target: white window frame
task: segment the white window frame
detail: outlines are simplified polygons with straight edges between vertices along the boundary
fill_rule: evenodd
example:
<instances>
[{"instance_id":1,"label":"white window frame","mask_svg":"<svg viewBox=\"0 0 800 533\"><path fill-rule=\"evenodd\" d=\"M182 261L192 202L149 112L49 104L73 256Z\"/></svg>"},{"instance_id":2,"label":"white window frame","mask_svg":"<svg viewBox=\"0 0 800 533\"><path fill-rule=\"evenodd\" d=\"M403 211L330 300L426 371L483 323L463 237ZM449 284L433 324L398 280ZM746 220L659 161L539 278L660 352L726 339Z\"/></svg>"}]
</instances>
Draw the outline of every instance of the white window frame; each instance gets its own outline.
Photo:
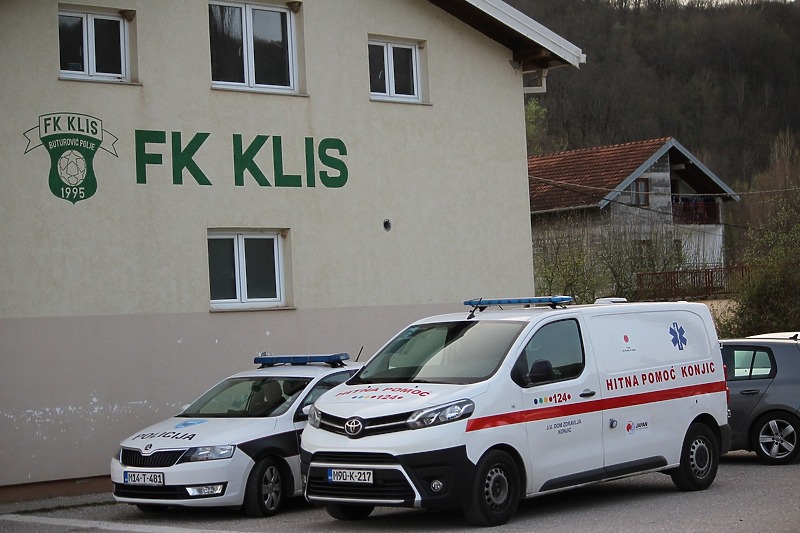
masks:
<instances>
[{"instance_id":1,"label":"white window frame","mask_svg":"<svg viewBox=\"0 0 800 533\"><path fill-rule=\"evenodd\" d=\"M243 42L242 59L244 63L244 82L217 81L212 79L212 88L220 88L252 91L257 92L286 93L297 94L297 49L294 13L289 9L276 6L239 2L217 1L210 1L208 5L215 5L238 8L242 9L242 36ZM253 10L262 11L279 12L287 15L287 30L289 82L289 86L260 84L255 83L255 72L253 32Z\"/></svg>"},{"instance_id":2,"label":"white window frame","mask_svg":"<svg viewBox=\"0 0 800 533\"><path fill-rule=\"evenodd\" d=\"M83 79L125 82L129 81L130 63L129 34L128 22L120 16L89 12L59 11L58 16L76 17L83 19L83 38L84 62L82 71L60 70L60 77L66 79ZM98 72L96 67L95 31L93 22L97 19L113 20L120 23L121 73L106 73Z\"/></svg>"},{"instance_id":3,"label":"white window frame","mask_svg":"<svg viewBox=\"0 0 800 533\"><path fill-rule=\"evenodd\" d=\"M235 310L286 307L284 281L284 272L283 239L281 233L277 232L222 232L208 231L207 240L217 239L234 240L234 262L236 282L236 299L210 300L211 310L223 310L228 309ZM249 298L247 294L247 275L245 251L245 242L249 239L272 239L274 243L276 298Z\"/></svg>"},{"instance_id":4,"label":"white window frame","mask_svg":"<svg viewBox=\"0 0 800 533\"><path fill-rule=\"evenodd\" d=\"M367 45L382 46L386 78L386 92L370 92L371 100L394 101L413 102L417 103L421 101L420 64L420 54L418 44L369 39ZM392 50L395 48L401 48L410 49L412 53L413 95L399 94L396 93L394 74L394 64Z\"/></svg>"}]
</instances>

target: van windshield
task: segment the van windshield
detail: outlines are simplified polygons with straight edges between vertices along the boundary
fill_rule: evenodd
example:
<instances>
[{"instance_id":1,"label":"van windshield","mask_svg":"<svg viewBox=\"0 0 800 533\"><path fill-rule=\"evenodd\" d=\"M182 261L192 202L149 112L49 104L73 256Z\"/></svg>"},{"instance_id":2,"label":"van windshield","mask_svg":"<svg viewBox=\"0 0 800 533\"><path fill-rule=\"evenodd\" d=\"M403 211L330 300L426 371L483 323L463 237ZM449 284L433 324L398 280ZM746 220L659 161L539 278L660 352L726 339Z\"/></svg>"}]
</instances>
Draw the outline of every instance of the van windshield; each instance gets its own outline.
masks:
<instances>
[{"instance_id":1,"label":"van windshield","mask_svg":"<svg viewBox=\"0 0 800 533\"><path fill-rule=\"evenodd\" d=\"M497 370L508 351L527 323L511 321L478 321L472 320L415 325L411 326L397 336L364 366L348 384L391 383L436 383L459 384L474 383L487 379Z\"/></svg>"}]
</instances>

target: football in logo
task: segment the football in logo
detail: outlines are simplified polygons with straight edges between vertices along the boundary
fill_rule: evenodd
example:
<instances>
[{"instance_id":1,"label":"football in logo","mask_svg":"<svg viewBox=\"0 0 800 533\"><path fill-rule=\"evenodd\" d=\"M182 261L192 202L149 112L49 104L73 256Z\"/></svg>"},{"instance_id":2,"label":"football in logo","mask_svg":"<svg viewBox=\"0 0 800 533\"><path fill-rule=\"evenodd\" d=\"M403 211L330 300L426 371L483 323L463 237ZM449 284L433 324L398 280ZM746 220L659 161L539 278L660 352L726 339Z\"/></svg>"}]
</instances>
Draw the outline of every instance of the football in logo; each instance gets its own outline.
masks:
<instances>
[{"instance_id":1,"label":"football in logo","mask_svg":"<svg viewBox=\"0 0 800 533\"><path fill-rule=\"evenodd\" d=\"M77 150L68 150L62 154L57 163L58 175L65 184L69 186L78 186L84 181L86 173L86 160Z\"/></svg>"}]
</instances>

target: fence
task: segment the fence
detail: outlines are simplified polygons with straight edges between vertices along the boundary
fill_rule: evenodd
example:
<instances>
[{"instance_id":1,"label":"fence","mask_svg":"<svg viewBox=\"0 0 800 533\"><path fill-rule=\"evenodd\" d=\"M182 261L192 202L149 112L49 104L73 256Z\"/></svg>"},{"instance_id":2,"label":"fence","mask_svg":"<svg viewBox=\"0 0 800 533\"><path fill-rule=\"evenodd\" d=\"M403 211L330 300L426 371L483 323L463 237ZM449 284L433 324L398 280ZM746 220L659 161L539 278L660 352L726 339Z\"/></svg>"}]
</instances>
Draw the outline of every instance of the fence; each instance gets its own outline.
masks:
<instances>
[{"instance_id":1,"label":"fence","mask_svg":"<svg viewBox=\"0 0 800 533\"><path fill-rule=\"evenodd\" d=\"M721 267L685 270L662 272L647 272L637 273L637 300L666 300L700 298L725 297L735 293L741 280L749 274L751 268L742 265L730 267Z\"/></svg>"}]
</instances>

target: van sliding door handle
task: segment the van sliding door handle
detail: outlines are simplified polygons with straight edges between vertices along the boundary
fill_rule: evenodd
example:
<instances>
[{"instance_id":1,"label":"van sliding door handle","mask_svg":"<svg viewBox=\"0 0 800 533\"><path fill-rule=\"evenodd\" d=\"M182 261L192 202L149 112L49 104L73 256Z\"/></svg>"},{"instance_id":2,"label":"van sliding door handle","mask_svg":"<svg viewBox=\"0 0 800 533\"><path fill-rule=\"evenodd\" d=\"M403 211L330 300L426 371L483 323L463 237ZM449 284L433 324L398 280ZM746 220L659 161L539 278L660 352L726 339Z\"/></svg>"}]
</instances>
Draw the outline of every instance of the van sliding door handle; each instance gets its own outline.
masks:
<instances>
[{"instance_id":1,"label":"van sliding door handle","mask_svg":"<svg viewBox=\"0 0 800 533\"><path fill-rule=\"evenodd\" d=\"M597 391L586 389L581 393L580 392L580 397L584 398L588 398L593 396L597 393L595 392Z\"/></svg>"},{"instance_id":2,"label":"van sliding door handle","mask_svg":"<svg viewBox=\"0 0 800 533\"><path fill-rule=\"evenodd\" d=\"M760 393L760 390L756 389L746 389L748 390L744 390L740 391L740 394L746 396L751 395L755 395Z\"/></svg>"}]
</instances>

